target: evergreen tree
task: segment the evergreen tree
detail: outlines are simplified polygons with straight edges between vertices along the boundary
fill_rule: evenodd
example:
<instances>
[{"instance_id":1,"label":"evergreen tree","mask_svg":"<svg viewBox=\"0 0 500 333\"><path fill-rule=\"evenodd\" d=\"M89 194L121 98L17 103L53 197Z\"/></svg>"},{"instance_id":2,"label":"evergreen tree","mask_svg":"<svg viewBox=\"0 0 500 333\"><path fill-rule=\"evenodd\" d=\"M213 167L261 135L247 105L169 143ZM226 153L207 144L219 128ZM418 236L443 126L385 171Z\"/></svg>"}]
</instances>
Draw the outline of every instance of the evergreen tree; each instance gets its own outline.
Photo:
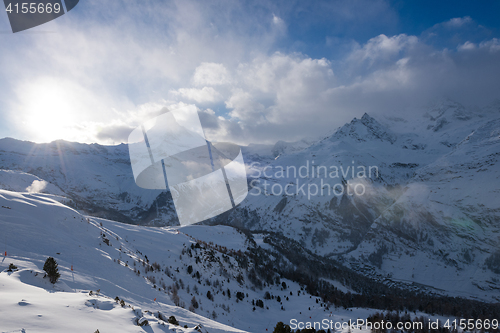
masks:
<instances>
[{"instance_id":1,"label":"evergreen tree","mask_svg":"<svg viewBox=\"0 0 500 333\"><path fill-rule=\"evenodd\" d=\"M284 323L280 321L280 323L279 321L274 329L273 333L291 333L291 329L289 325L285 325Z\"/></svg>"},{"instance_id":2,"label":"evergreen tree","mask_svg":"<svg viewBox=\"0 0 500 333\"><path fill-rule=\"evenodd\" d=\"M58 265L54 258L53 257L49 257L46 261L43 268L49 278L51 283L55 284L60 276L58 272Z\"/></svg>"},{"instance_id":3,"label":"evergreen tree","mask_svg":"<svg viewBox=\"0 0 500 333\"><path fill-rule=\"evenodd\" d=\"M179 323L175 317L175 315L174 317L173 315L169 317L168 322L169 323L175 325L179 325Z\"/></svg>"},{"instance_id":4,"label":"evergreen tree","mask_svg":"<svg viewBox=\"0 0 500 333\"><path fill-rule=\"evenodd\" d=\"M193 298L191 300L191 305L192 305L194 309L196 309L200 306L199 305L194 295Z\"/></svg>"}]
</instances>

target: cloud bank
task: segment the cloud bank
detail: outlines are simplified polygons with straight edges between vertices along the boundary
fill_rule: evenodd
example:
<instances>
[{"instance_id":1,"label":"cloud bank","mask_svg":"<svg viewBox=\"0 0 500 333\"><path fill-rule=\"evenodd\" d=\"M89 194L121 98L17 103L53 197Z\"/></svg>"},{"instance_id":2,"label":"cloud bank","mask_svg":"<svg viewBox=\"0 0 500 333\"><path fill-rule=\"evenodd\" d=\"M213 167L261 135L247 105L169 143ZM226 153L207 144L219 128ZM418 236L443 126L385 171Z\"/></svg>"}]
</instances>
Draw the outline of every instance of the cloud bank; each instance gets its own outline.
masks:
<instances>
[{"instance_id":1,"label":"cloud bank","mask_svg":"<svg viewBox=\"0 0 500 333\"><path fill-rule=\"evenodd\" d=\"M395 34L376 34L364 39L346 35L344 29L350 27L360 35L394 26L398 17L385 1L339 1L334 7L323 1L313 6L296 2L258 3L220 1L209 4L199 1L171 1L144 4L124 1L103 4L96 0L90 0L75 7L75 13L49 23L42 28L55 32L0 37L6 41L0 55L1 63L10 65L0 67L0 134L41 142L58 139L109 144L125 142L131 130L163 109L182 104L196 104L209 139L244 144L293 140L329 132L353 118L367 112L373 115L405 111L409 107L423 104L435 98L447 97L469 105L484 105L499 97L500 75L500 40L469 16L452 18L428 28L419 35ZM305 42L316 37L299 33L314 25L310 11L316 12L318 21L335 20L335 25L328 25L333 34L315 42L316 48Z\"/></svg>"}]
</instances>

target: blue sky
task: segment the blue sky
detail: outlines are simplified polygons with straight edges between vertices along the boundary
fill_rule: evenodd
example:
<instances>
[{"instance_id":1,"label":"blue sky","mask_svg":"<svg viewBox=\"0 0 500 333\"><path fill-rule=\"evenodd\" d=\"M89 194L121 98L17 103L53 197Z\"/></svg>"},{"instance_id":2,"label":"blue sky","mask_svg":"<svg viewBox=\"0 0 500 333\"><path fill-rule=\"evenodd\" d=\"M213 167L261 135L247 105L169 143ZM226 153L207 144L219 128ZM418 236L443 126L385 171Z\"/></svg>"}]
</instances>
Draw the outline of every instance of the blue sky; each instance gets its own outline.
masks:
<instances>
[{"instance_id":1,"label":"blue sky","mask_svg":"<svg viewBox=\"0 0 500 333\"><path fill-rule=\"evenodd\" d=\"M16 34L10 33L6 14L0 16L0 135L41 142L57 139L110 144L124 142L131 130L166 107L174 108L181 104L196 104L210 138L245 144L252 142L272 143L278 140L292 140L328 132L366 111L376 117L388 112L404 114L409 108L441 98L450 98L470 106L485 106L500 97L500 1L483 1L480 6L468 1L392 1L374 0L330 1L142 1L122 0L110 1L82 0L70 13L44 25Z\"/></svg>"}]
</instances>

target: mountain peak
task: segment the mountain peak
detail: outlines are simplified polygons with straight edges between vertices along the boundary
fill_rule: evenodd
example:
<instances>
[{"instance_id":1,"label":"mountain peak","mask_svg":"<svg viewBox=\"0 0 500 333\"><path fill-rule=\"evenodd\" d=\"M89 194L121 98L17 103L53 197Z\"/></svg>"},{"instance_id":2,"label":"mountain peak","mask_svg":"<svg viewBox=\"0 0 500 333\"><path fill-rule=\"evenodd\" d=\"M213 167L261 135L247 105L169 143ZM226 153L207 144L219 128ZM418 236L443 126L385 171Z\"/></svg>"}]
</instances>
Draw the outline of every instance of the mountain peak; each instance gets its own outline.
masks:
<instances>
[{"instance_id":1,"label":"mountain peak","mask_svg":"<svg viewBox=\"0 0 500 333\"><path fill-rule=\"evenodd\" d=\"M361 120L370 121L370 120L374 120L374 118L370 116L365 112L361 118Z\"/></svg>"},{"instance_id":2,"label":"mountain peak","mask_svg":"<svg viewBox=\"0 0 500 333\"><path fill-rule=\"evenodd\" d=\"M392 145L396 140L396 135L391 132L391 131L382 125L375 119L369 115L365 112L360 119L354 118L350 123L346 124L337 131L332 137L338 139L342 137L350 137L358 141L371 141L375 140L386 141L390 142Z\"/></svg>"}]
</instances>

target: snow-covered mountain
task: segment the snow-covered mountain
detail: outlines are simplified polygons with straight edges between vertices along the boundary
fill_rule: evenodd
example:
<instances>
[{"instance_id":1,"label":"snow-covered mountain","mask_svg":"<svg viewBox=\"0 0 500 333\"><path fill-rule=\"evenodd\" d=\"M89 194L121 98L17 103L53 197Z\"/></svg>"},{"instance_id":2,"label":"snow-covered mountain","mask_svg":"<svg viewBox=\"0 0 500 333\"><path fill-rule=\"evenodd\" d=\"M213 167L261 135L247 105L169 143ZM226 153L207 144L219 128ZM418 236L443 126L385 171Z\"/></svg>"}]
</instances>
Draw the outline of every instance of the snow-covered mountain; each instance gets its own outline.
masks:
<instances>
[{"instance_id":1,"label":"snow-covered mountain","mask_svg":"<svg viewBox=\"0 0 500 333\"><path fill-rule=\"evenodd\" d=\"M254 232L276 233L326 261L333 260L373 280L411 290L415 288L432 292L492 301L500 298L500 249L498 245L498 223L500 216L498 200L500 104L495 103L481 110L470 110L455 102L446 100L408 114L374 118L366 113L359 119L355 119L320 140L289 143L278 142L275 146L251 145L242 149L248 166L250 193L243 203L235 209L204 223L230 225ZM18 191L30 187L33 191L58 195L58 200L88 214L130 223L163 226L176 224L176 215L169 193L138 188L134 183L126 145L112 146L88 145L58 141L47 144L37 144L2 138L0 147L0 187ZM363 195L348 195L357 191Z\"/></svg>"},{"instance_id":2,"label":"snow-covered mountain","mask_svg":"<svg viewBox=\"0 0 500 333\"><path fill-rule=\"evenodd\" d=\"M0 188L17 191L33 191L66 196L72 199L74 207L96 216L132 223L155 225L177 225L178 223L171 197L169 192L154 190L144 190L135 184L130 163L128 148L125 144L114 146L89 145L59 140L46 145L6 138L0 140ZM242 148L246 161L257 161L263 164L267 164L286 151L299 151L307 147L309 141L302 140L294 143L279 142L274 145L250 145ZM42 183L30 190L25 190L36 180Z\"/></svg>"},{"instance_id":3,"label":"snow-covered mountain","mask_svg":"<svg viewBox=\"0 0 500 333\"><path fill-rule=\"evenodd\" d=\"M38 144L8 138L0 140L0 169L17 171L22 178L27 173L47 182L47 187L41 191L53 194L64 192L66 196L72 199L74 207L97 216L128 222L154 223L159 215L162 220L161 225L177 223L170 194L159 191L141 189L134 182L127 146L123 144L116 146L103 146L95 144L90 145L61 141L57 141L47 144ZM12 189L6 185L4 189ZM0 184L5 181L0 180Z\"/></svg>"},{"instance_id":4,"label":"snow-covered mountain","mask_svg":"<svg viewBox=\"0 0 500 333\"><path fill-rule=\"evenodd\" d=\"M305 247L318 254L343 261L348 266L386 283L416 283L422 287L449 294L491 300L500 300L500 287L497 274L500 270L500 256L498 238L500 215L499 195L500 109L495 104L484 110L470 111L457 103L447 100L430 107L424 112L415 112L406 119L394 117L383 118L380 122L366 114L342 127L330 136L297 153L281 156L267 165L260 167L261 176L253 180L249 198L238 209L217 221L223 223L223 219L250 229L275 231L300 242ZM358 172L366 170L366 177L358 179ZM363 195L348 195L349 189L353 194L357 188ZM373 174L367 173L372 166ZM302 166L302 175L297 174Z\"/></svg>"},{"instance_id":5,"label":"snow-covered mountain","mask_svg":"<svg viewBox=\"0 0 500 333\"><path fill-rule=\"evenodd\" d=\"M461 310L452 315L495 317L500 311L499 307L477 302L426 295L417 296L412 292L386 286L382 283L372 282L357 272L345 268L330 260L322 262L320 258L275 234L241 232L229 226L148 227L131 225L83 215L59 202L61 197L48 194L15 192L0 190L0 218L2 258L0 262L0 330L4 332L108 332L175 332L179 333L258 332L272 331L278 320L287 323L327 322L344 326L335 330L348 333L348 323L374 314L377 309L392 309L401 305L410 311L413 319L424 315L436 320L452 320L450 304ZM60 278L52 285L42 269L49 256L57 260ZM323 271L323 277L318 280L318 271Z\"/></svg>"}]
</instances>

